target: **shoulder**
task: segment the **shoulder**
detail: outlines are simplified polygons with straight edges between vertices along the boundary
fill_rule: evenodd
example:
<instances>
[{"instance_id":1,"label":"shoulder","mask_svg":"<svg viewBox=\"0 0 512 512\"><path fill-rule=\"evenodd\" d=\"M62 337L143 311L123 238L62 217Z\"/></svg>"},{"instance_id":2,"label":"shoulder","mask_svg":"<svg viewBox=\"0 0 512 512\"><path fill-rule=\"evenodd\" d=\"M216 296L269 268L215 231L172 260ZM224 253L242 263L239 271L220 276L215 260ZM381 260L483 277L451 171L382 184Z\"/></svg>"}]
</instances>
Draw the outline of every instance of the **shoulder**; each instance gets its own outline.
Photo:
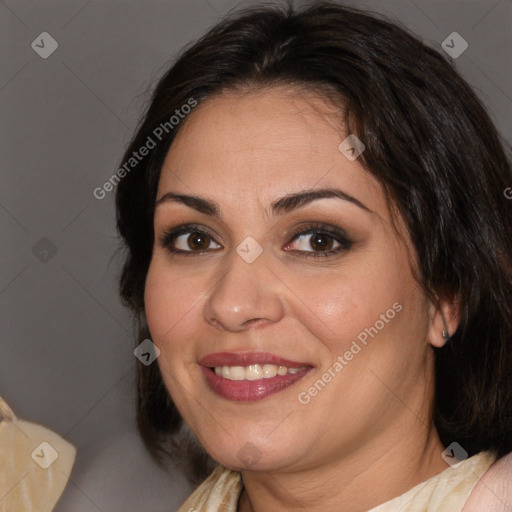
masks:
<instances>
[{"instance_id":1,"label":"shoulder","mask_svg":"<svg viewBox=\"0 0 512 512\"><path fill-rule=\"evenodd\" d=\"M495 461L483 475L473 489L462 511L463 512L480 512L484 510L487 512L509 512L512 508L512 452Z\"/></svg>"},{"instance_id":2,"label":"shoulder","mask_svg":"<svg viewBox=\"0 0 512 512\"><path fill-rule=\"evenodd\" d=\"M7 478L0 478L0 495L4 496L0 505L0 510L24 510L28 507L32 510L52 510L67 484L70 472L74 464L76 453L76 448L57 433L42 425L17 418L13 411L0 396L0 466L8 468L6 474ZM45 489L43 494L40 489Z\"/></svg>"}]
</instances>

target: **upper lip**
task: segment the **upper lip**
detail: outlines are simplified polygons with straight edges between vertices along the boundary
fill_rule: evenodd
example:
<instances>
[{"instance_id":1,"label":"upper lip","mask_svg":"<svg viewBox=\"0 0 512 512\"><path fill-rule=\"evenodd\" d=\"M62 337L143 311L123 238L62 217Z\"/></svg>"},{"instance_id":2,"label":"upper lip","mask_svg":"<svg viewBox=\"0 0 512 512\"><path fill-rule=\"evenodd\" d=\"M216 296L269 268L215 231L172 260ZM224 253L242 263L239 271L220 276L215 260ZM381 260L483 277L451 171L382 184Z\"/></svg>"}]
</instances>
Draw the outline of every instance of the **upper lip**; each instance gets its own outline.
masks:
<instances>
[{"instance_id":1,"label":"upper lip","mask_svg":"<svg viewBox=\"0 0 512 512\"><path fill-rule=\"evenodd\" d=\"M247 366L257 364L272 364L280 366L285 366L289 368L299 368L312 365L307 363L288 360L266 352L219 352L215 353L209 354L199 360L199 364L207 367L226 366Z\"/></svg>"}]
</instances>

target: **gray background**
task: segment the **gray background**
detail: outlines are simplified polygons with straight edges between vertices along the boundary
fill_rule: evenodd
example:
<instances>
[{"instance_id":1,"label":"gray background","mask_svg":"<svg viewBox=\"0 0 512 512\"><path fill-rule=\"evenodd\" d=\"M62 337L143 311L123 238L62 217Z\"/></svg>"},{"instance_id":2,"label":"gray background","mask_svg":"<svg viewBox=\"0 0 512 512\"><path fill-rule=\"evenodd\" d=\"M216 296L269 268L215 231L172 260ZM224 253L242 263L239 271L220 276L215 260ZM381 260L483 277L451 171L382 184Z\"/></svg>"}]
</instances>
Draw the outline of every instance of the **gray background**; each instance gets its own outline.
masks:
<instances>
[{"instance_id":1,"label":"gray background","mask_svg":"<svg viewBox=\"0 0 512 512\"><path fill-rule=\"evenodd\" d=\"M119 259L113 256L119 242L114 227L113 192L100 201L91 193L114 173L153 85L181 47L198 36L232 8L257 3L226 0L149 1L91 0L43 1L4 0L0 2L0 114L1 118L0 203L1 262L0 275L0 393L20 417L48 426L73 443L79 450L70 482L57 511L149 512L174 511L192 490L178 471L164 472L151 462L135 432L133 405L134 344L129 316L120 304L116 291ZM512 140L512 107L511 38L512 5L510 0L448 1L409 0L349 2L391 14L436 47L452 32L459 32L470 46L456 61L457 67L478 92L507 142ZM43 60L30 45L45 30L59 43L57 51Z\"/></svg>"}]
</instances>

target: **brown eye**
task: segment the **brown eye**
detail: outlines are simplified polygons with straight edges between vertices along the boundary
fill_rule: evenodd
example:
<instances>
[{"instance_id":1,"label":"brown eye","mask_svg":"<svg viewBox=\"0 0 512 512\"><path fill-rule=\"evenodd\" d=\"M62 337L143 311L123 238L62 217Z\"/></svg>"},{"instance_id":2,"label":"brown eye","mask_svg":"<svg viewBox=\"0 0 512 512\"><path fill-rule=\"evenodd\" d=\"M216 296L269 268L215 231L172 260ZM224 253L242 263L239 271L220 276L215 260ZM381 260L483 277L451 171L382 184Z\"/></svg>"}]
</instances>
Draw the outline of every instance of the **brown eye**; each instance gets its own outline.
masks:
<instances>
[{"instance_id":1,"label":"brown eye","mask_svg":"<svg viewBox=\"0 0 512 512\"><path fill-rule=\"evenodd\" d=\"M318 233L313 235L310 240L310 244L312 248L320 251L329 250L333 247L334 242L333 238L327 235L320 233Z\"/></svg>"},{"instance_id":2,"label":"brown eye","mask_svg":"<svg viewBox=\"0 0 512 512\"><path fill-rule=\"evenodd\" d=\"M305 230L297 232L290 242L286 246L285 250L298 255L308 258L325 257L334 256L348 250L352 247L353 243L351 239L345 231L341 228L320 223L316 223L308 226Z\"/></svg>"},{"instance_id":3,"label":"brown eye","mask_svg":"<svg viewBox=\"0 0 512 512\"><path fill-rule=\"evenodd\" d=\"M309 232L300 234L296 237L293 243L299 251L310 252L314 251L319 252L328 251L332 249L337 249L341 244L335 240L333 236L325 233L317 232ZM337 243L337 247L333 245Z\"/></svg>"},{"instance_id":4,"label":"brown eye","mask_svg":"<svg viewBox=\"0 0 512 512\"><path fill-rule=\"evenodd\" d=\"M211 240L209 236L199 232L195 232L189 235L187 239L188 247L193 250L203 250L207 248L210 241Z\"/></svg>"},{"instance_id":5,"label":"brown eye","mask_svg":"<svg viewBox=\"0 0 512 512\"><path fill-rule=\"evenodd\" d=\"M214 241L211 235L199 229L192 226L181 226L163 234L161 238L161 243L170 253L201 253L206 252L212 249L217 249L222 247Z\"/></svg>"}]
</instances>

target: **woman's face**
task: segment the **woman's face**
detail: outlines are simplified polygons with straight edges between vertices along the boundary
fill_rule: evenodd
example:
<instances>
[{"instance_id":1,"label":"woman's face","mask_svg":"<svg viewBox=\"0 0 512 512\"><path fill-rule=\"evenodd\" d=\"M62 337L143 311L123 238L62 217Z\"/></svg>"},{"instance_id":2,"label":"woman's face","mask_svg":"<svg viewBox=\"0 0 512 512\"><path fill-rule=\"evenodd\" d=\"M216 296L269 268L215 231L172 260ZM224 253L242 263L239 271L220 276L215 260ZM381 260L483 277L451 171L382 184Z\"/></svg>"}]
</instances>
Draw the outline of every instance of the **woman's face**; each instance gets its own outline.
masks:
<instances>
[{"instance_id":1,"label":"woman's face","mask_svg":"<svg viewBox=\"0 0 512 512\"><path fill-rule=\"evenodd\" d=\"M226 93L206 101L194 110L174 141L163 166L154 220L155 244L145 288L146 314L153 340L162 352L157 360L167 388L178 409L207 451L219 462L233 469L293 469L319 464L363 450L383 450L424 428L432 399L432 356L428 343L433 331L433 309L412 275L406 231L403 239L395 233L380 184L351 156L338 148L347 135L336 121L343 116L321 100L300 92L276 88L252 94ZM328 197L301 194L328 189L340 191ZM180 227L175 236L165 234Z\"/></svg>"}]
</instances>

